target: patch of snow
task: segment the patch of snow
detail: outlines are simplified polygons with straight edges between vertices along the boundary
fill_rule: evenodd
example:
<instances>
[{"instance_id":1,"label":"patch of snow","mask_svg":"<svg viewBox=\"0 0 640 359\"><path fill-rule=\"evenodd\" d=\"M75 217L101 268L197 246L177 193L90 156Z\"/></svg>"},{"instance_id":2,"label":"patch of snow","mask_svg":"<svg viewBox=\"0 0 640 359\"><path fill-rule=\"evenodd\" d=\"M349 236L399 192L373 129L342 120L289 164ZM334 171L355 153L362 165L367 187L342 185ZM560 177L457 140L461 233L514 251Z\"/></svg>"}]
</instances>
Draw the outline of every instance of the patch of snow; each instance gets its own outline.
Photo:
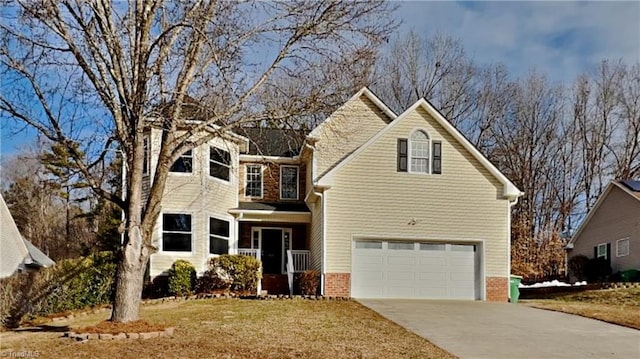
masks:
<instances>
[{"instance_id":1,"label":"patch of snow","mask_svg":"<svg viewBox=\"0 0 640 359\"><path fill-rule=\"evenodd\" d=\"M552 287L565 287L572 286L572 285L567 283L561 282L557 280L552 280L554 281L547 281L539 283L535 283L530 285L525 285L521 283L519 284L519 288L531 288ZM576 286L586 285L587 284L586 280L581 282L577 282L573 285Z\"/></svg>"}]
</instances>

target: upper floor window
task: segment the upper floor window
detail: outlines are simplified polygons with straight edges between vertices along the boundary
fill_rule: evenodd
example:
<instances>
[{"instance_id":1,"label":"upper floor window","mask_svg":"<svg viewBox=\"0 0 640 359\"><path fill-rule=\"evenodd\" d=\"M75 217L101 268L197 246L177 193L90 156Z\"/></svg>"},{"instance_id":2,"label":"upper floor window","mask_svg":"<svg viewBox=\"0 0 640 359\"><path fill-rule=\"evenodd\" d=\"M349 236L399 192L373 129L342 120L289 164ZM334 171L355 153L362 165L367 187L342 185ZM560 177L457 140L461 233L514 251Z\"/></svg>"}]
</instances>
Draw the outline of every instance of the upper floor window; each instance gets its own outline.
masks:
<instances>
[{"instance_id":1,"label":"upper floor window","mask_svg":"<svg viewBox=\"0 0 640 359\"><path fill-rule=\"evenodd\" d=\"M143 175L148 175L150 171L150 163L149 159L150 155L150 140L148 136L143 137Z\"/></svg>"},{"instance_id":2,"label":"upper floor window","mask_svg":"<svg viewBox=\"0 0 640 359\"><path fill-rule=\"evenodd\" d=\"M209 230L210 234L209 249L210 254L228 254L228 245L230 234L229 230L230 226L229 221L218 219L219 218L210 217Z\"/></svg>"},{"instance_id":3,"label":"upper floor window","mask_svg":"<svg viewBox=\"0 0 640 359\"><path fill-rule=\"evenodd\" d=\"M245 197L262 197L263 184L262 181L262 165L246 165L246 182Z\"/></svg>"},{"instance_id":4,"label":"upper floor window","mask_svg":"<svg viewBox=\"0 0 640 359\"><path fill-rule=\"evenodd\" d=\"M412 133L409 139L398 139L397 150L397 171L402 172L427 173L438 174L442 174L442 145L440 141L431 141L427 133L421 130L417 130Z\"/></svg>"},{"instance_id":5,"label":"upper floor window","mask_svg":"<svg viewBox=\"0 0 640 359\"><path fill-rule=\"evenodd\" d=\"M281 199L291 199L298 200L298 184L299 178L298 176L299 170L297 166L280 166L280 195Z\"/></svg>"},{"instance_id":6,"label":"upper floor window","mask_svg":"<svg viewBox=\"0 0 640 359\"><path fill-rule=\"evenodd\" d=\"M171 251L190 252L192 247L192 229L191 214L175 214L165 213L162 218L163 222L162 245L162 251Z\"/></svg>"},{"instance_id":7,"label":"upper floor window","mask_svg":"<svg viewBox=\"0 0 640 359\"><path fill-rule=\"evenodd\" d=\"M181 155L173 164L170 169L170 172L187 173L191 173L193 169L193 159L192 150L188 150Z\"/></svg>"},{"instance_id":8,"label":"upper floor window","mask_svg":"<svg viewBox=\"0 0 640 359\"><path fill-rule=\"evenodd\" d=\"M229 182L230 175L231 163L231 157L229 152L219 148L215 147L210 147L210 159L209 168L210 176L218 178Z\"/></svg>"},{"instance_id":9,"label":"upper floor window","mask_svg":"<svg viewBox=\"0 0 640 359\"><path fill-rule=\"evenodd\" d=\"M429 173L429 139L426 133L422 131L415 131L410 138L410 172Z\"/></svg>"}]
</instances>

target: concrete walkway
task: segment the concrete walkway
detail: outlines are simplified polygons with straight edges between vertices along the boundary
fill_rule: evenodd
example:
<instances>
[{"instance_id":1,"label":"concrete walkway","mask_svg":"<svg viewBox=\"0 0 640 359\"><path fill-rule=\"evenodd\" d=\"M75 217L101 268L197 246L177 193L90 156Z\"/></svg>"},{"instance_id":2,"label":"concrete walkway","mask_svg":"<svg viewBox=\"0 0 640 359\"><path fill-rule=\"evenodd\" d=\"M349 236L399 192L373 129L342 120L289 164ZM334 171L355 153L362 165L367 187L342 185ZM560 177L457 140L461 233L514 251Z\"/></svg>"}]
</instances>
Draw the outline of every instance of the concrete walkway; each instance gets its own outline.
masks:
<instances>
[{"instance_id":1,"label":"concrete walkway","mask_svg":"<svg viewBox=\"0 0 640 359\"><path fill-rule=\"evenodd\" d=\"M625 358L636 359L640 358L640 331L573 315L531 308L518 304L459 301L397 300L363 300L359 302L393 321L425 338L444 349L461 358Z\"/></svg>"}]
</instances>

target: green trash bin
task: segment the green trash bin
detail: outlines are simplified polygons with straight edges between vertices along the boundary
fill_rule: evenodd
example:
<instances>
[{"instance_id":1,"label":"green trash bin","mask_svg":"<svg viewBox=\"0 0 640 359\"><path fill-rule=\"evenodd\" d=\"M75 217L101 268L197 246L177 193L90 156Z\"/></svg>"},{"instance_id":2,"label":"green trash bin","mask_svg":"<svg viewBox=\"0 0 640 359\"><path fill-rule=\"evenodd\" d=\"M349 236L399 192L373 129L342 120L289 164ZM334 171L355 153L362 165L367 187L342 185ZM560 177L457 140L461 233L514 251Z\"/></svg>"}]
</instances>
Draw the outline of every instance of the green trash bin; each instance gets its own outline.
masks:
<instances>
[{"instance_id":1,"label":"green trash bin","mask_svg":"<svg viewBox=\"0 0 640 359\"><path fill-rule=\"evenodd\" d=\"M513 303L517 303L520 294L519 289L519 284L520 284L523 277L515 275L511 275L510 278L510 302Z\"/></svg>"}]
</instances>

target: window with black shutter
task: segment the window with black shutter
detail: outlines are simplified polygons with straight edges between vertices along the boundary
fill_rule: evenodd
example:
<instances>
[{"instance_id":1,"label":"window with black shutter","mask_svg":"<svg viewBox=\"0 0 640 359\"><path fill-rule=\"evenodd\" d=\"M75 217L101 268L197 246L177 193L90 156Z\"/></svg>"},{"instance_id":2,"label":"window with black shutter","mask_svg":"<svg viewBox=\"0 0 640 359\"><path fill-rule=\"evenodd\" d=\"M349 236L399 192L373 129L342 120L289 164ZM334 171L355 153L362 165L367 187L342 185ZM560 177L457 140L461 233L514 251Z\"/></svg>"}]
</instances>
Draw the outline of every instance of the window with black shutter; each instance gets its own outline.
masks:
<instances>
[{"instance_id":1,"label":"window with black shutter","mask_svg":"<svg viewBox=\"0 0 640 359\"><path fill-rule=\"evenodd\" d=\"M398 139L397 144L397 171L400 172L407 172L407 157L408 140L406 139Z\"/></svg>"},{"instance_id":2,"label":"window with black shutter","mask_svg":"<svg viewBox=\"0 0 640 359\"><path fill-rule=\"evenodd\" d=\"M433 158L432 174L441 174L442 172L442 159L441 142L439 141L433 141L432 143L433 149L432 148Z\"/></svg>"}]
</instances>

